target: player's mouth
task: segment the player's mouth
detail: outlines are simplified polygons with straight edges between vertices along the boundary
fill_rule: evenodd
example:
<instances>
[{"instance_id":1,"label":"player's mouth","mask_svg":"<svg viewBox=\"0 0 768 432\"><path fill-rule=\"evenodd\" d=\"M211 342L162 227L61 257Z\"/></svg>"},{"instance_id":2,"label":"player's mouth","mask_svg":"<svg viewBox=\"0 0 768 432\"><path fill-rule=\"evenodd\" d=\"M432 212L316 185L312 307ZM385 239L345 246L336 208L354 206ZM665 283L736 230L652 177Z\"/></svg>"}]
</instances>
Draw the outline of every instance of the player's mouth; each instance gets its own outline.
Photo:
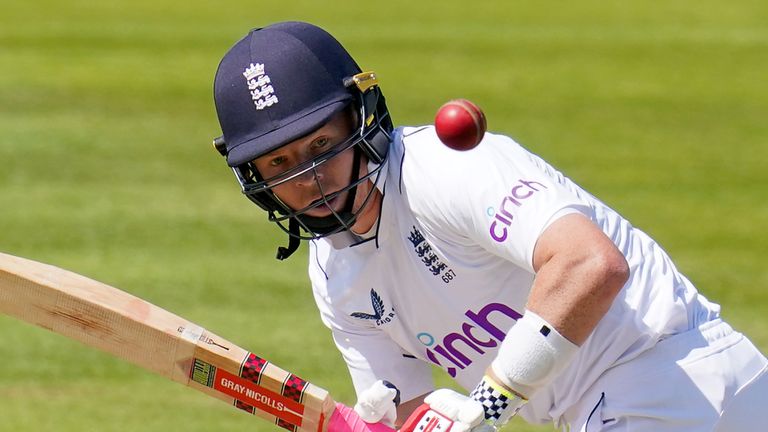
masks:
<instances>
[{"instance_id":1,"label":"player's mouth","mask_svg":"<svg viewBox=\"0 0 768 432\"><path fill-rule=\"evenodd\" d=\"M307 206L312 208L306 211L305 214L312 217L323 217L332 215L334 212L338 213L344 205L344 200L346 193L333 193L328 195L332 198L322 197L313 201L313 202Z\"/></svg>"}]
</instances>

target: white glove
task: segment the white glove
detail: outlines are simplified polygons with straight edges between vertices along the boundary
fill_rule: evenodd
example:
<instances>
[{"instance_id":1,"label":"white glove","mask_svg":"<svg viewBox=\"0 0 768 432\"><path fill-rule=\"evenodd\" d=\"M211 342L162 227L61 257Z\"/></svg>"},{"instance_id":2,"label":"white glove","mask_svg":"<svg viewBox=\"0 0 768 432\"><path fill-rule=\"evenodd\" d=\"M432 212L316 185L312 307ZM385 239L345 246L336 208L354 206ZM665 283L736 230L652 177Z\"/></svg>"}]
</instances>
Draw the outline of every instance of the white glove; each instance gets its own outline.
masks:
<instances>
[{"instance_id":1,"label":"white glove","mask_svg":"<svg viewBox=\"0 0 768 432\"><path fill-rule=\"evenodd\" d=\"M450 430L450 432L492 432L495 428L484 421L485 415L483 406L480 402L449 389L439 389L429 394L424 400L425 404L408 419L400 432L409 432L413 430L419 430L425 426L430 425L433 430L440 431Z\"/></svg>"},{"instance_id":2,"label":"white glove","mask_svg":"<svg viewBox=\"0 0 768 432\"><path fill-rule=\"evenodd\" d=\"M368 423L376 423L381 422L393 428L397 415L396 410L399 397L399 392L393 385L385 381L378 380L369 388L360 393L358 400L354 407L354 411L359 415L362 420Z\"/></svg>"}]
</instances>

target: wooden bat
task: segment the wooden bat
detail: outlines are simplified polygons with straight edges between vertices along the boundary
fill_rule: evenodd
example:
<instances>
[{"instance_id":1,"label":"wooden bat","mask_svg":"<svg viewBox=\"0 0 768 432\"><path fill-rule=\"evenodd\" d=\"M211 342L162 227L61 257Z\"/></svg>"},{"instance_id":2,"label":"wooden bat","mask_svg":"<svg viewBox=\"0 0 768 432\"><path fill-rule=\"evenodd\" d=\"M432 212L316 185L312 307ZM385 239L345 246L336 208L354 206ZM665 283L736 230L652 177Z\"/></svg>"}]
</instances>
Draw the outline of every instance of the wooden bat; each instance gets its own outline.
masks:
<instances>
[{"instance_id":1,"label":"wooden bat","mask_svg":"<svg viewBox=\"0 0 768 432\"><path fill-rule=\"evenodd\" d=\"M246 412L256 415L292 432L394 432L384 424L365 424L351 408L334 402L327 391L300 378L189 321L125 292L75 273L35 261L0 253L0 312L71 338L119 357L143 368L222 400Z\"/></svg>"}]
</instances>

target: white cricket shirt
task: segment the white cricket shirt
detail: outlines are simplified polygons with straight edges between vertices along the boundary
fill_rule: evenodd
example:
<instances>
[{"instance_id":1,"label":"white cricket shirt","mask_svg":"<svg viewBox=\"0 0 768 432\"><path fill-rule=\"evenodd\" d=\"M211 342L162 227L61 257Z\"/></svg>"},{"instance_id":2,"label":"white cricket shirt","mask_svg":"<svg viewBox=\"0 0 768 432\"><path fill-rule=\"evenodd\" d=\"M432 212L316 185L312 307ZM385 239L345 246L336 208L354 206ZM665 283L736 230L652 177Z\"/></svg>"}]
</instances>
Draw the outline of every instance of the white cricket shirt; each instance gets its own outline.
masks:
<instances>
[{"instance_id":1,"label":"white cricket shirt","mask_svg":"<svg viewBox=\"0 0 768 432\"><path fill-rule=\"evenodd\" d=\"M719 315L719 307L703 298L651 238L559 172L508 137L487 133L479 147L465 152L454 151L440 143L432 127L396 129L390 149L385 176L378 184L384 195L377 236L364 242L347 232L310 242L309 272L318 308L347 364L358 394L378 379L387 379L400 389L404 401L433 390L429 364L442 368L467 390L473 389L494 357L505 334L522 314L534 279L532 257L537 238L549 224L562 215L578 211L592 220L613 240L630 265L630 279L568 368L549 387L539 390L520 413L528 422L545 422L556 419L584 393L607 368L629 360L653 346L660 338L694 327Z\"/></svg>"}]
</instances>

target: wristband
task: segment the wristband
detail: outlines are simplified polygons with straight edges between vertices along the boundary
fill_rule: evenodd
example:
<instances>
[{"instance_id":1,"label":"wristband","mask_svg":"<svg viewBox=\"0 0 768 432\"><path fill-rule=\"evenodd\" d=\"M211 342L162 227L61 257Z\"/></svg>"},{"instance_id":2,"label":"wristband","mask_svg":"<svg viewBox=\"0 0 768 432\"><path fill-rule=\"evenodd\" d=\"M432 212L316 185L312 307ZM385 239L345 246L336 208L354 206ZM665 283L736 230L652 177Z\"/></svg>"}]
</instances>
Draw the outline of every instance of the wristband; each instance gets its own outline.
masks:
<instances>
[{"instance_id":1,"label":"wristband","mask_svg":"<svg viewBox=\"0 0 768 432\"><path fill-rule=\"evenodd\" d=\"M528 401L510 391L501 384L495 381L486 374L481 381L470 394L469 397L481 403L483 407L485 416L485 420L495 426L499 427L503 425L520 410L520 409Z\"/></svg>"},{"instance_id":2,"label":"wristband","mask_svg":"<svg viewBox=\"0 0 768 432\"><path fill-rule=\"evenodd\" d=\"M508 332L499 349L497 356L491 364L492 371L504 385L526 397L530 398L536 390L547 385L567 366L578 351L578 346L569 341L558 332L552 325L536 314L527 309L524 315Z\"/></svg>"}]
</instances>

